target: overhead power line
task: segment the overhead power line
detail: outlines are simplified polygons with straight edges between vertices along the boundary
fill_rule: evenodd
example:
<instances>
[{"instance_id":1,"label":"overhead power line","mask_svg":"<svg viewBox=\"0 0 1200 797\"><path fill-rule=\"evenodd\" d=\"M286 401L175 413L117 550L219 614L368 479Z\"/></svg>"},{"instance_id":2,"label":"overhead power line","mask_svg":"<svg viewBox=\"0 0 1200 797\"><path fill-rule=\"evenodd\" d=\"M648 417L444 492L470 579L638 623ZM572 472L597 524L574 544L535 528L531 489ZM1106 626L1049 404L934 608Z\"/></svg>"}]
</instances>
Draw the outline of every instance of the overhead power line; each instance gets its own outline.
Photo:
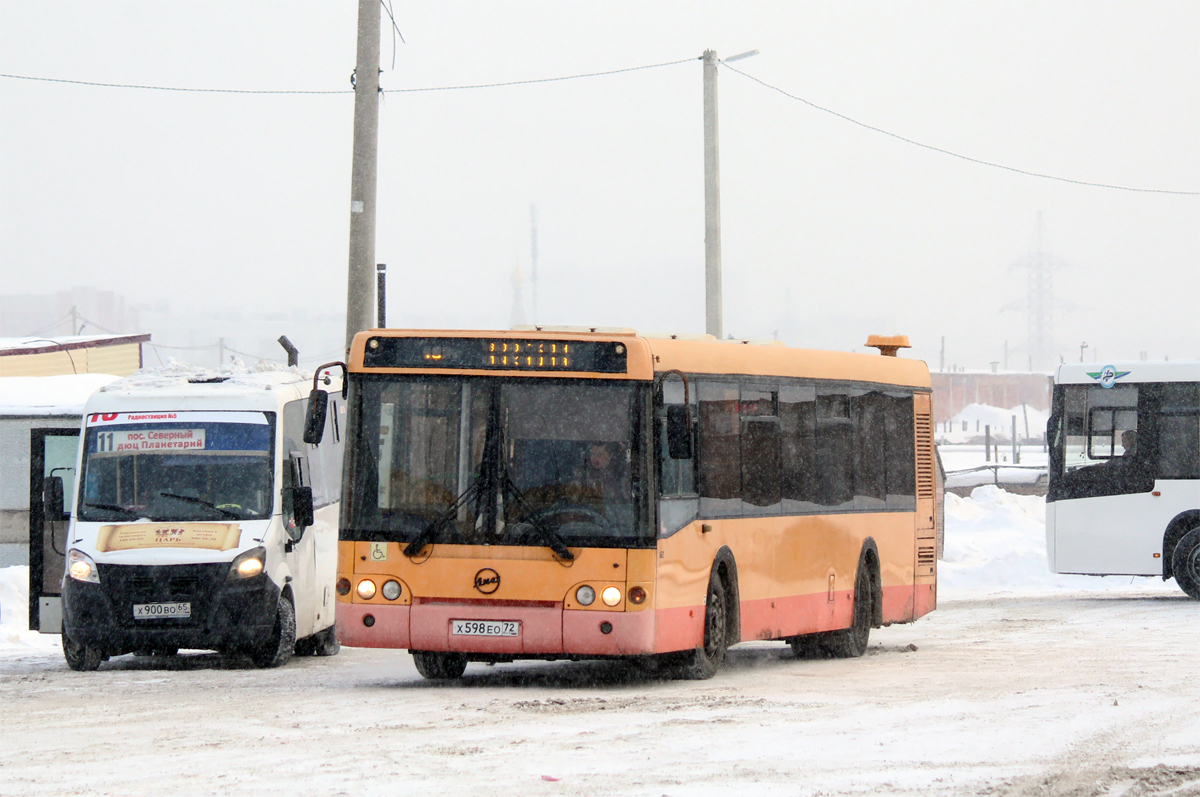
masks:
<instances>
[{"instance_id":1,"label":"overhead power line","mask_svg":"<svg viewBox=\"0 0 1200 797\"><path fill-rule=\"evenodd\" d=\"M935 146L916 141L855 119L846 115L819 105L760 79L721 61L722 66L765 87L820 111L827 113L864 128L916 146L974 163L1039 178L1059 181L1079 185L1136 192L1196 196L1199 192L1134 187L1077 180L1048 174L1033 172L964 155Z\"/></svg>"},{"instance_id":2,"label":"overhead power line","mask_svg":"<svg viewBox=\"0 0 1200 797\"><path fill-rule=\"evenodd\" d=\"M5 78L101 87L186 92L221 93L257 95L313 95L354 94L354 89L321 91L303 90L255 90L178 87L97 82L0 73L0 78ZM699 59L689 58L675 61L610 70L561 76L483 84L388 89L387 92L409 93L493 88L598 77L681 64Z\"/></svg>"}]
</instances>

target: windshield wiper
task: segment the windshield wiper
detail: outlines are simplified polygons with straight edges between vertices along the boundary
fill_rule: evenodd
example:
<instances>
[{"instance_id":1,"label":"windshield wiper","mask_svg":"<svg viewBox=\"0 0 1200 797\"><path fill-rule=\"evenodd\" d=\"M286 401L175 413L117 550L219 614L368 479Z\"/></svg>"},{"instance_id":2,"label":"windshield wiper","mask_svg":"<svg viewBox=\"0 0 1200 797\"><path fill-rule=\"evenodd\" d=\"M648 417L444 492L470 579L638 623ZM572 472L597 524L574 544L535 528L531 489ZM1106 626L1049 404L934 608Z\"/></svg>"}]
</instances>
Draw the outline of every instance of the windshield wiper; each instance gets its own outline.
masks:
<instances>
[{"instance_id":1,"label":"windshield wiper","mask_svg":"<svg viewBox=\"0 0 1200 797\"><path fill-rule=\"evenodd\" d=\"M477 481L468 487L445 511L426 526L404 550L404 555L411 557L416 556L424 547L435 539L437 535L457 514L459 510L479 489L481 482Z\"/></svg>"},{"instance_id":2,"label":"windshield wiper","mask_svg":"<svg viewBox=\"0 0 1200 797\"><path fill-rule=\"evenodd\" d=\"M227 517L235 519L242 519L241 515L232 511L220 507L211 502L195 497L161 491L159 491L158 495L204 506L212 509L221 513Z\"/></svg>"},{"instance_id":3,"label":"windshield wiper","mask_svg":"<svg viewBox=\"0 0 1200 797\"><path fill-rule=\"evenodd\" d=\"M89 502L84 501L84 506L103 510L117 512L132 518L139 518L143 515L123 506L113 504Z\"/></svg>"},{"instance_id":4,"label":"windshield wiper","mask_svg":"<svg viewBox=\"0 0 1200 797\"><path fill-rule=\"evenodd\" d=\"M518 517L531 526L545 541L547 545L562 559L569 561L573 560L574 556L558 534L540 521L524 499L523 494L507 475L504 476L504 491L518 507Z\"/></svg>"}]
</instances>

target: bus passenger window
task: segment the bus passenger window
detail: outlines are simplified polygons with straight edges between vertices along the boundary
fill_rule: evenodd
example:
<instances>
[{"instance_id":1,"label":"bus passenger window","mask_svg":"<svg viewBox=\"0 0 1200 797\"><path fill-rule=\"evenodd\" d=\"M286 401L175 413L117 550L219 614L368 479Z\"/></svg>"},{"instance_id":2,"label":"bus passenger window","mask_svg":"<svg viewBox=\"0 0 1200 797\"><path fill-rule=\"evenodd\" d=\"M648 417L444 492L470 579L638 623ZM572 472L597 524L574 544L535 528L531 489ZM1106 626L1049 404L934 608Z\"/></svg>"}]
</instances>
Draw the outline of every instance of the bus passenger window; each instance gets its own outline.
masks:
<instances>
[{"instance_id":1,"label":"bus passenger window","mask_svg":"<svg viewBox=\"0 0 1200 797\"><path fill-rule=\"evenodd\" d=\"M915 510L915 463L913 394L895 393L884 393L886 403L885 416L887 447L887 509Z\"/></svg>"},{"instance_id":2,"label":"bus passenger window","mask_svg":"<svg viewBox=\"0 0 1200 797\"><path fill-rule=\"evenodd\" d=\"M887 494L886 487L886 453L885 438L884 397L875 391L853 397L855 474L855 508L862 510L879 510L885 507Z\"/></svg>"},{"instance_id":3,"label":"bus passenger window","mask_svg":"<svg viewBox=\"0 0 1200 797\"><path fill-rule=\"evenodd\" d=\"M778 515L780 508L780 465L781 447L777 392L744 387L741 391L740 407L742 416L740 448L742 468L741 481L744 514Z\"/></svg>"},{"instance_id":4,"label":"bus passenger window","mask_svg":"<svg viewBox=\"0 0 1200 797\"><path fill-rule=\"evenodd\" d=\"M779 408L781 427L781 484L782 508L785 515L815 511L817 488L816 441L816 392L814 387L784 386L779 392Z\"/></svg>"},{"instance_id":5,"label":"bus passenger window","mask_svg":"<svg viewBox=\"0 0 1200 797\"><path fill-rule=\"evenodd\" d=\"M848 509L852 507L854 495L854 446L853 423L850 413L850 395L848 390L840 391L820 391L817 396L817 503L823 506Z\"/></svg>"},{"instance_id":6,"label":"bus passenger window","mask_svg":"<svg viewBox=\"0 0 1200 797\"><path fill-rule=\"evenodd\" d=\"M700 448L699 465L701 505L701 514L708 517L735 516L741 513L741 463L740 440L739 389L736 384L708 382L700 382L698 386L700 417Z\"/></svg>"}]
</instances>

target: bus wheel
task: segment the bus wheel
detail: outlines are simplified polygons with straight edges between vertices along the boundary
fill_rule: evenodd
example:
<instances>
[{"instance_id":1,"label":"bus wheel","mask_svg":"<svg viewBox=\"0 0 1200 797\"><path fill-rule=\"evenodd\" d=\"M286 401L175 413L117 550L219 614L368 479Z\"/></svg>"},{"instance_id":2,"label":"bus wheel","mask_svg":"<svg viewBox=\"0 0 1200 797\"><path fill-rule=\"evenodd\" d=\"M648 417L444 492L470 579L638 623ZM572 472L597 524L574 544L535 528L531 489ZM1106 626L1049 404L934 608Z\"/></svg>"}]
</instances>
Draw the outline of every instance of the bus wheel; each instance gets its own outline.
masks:
<instances>
[{"instance_id":1,"label":"bus wheel","mask_svg":"<svg viewBox=\"0 0 1200 797\"><path fill-rule=\"evenodd\" d=\"M1176 545L1172 559L1172 572L1178 584L1185 593L1194 599L1200 600L1200 526L1188 532Z\"/></svg>"},{"instance_id":2,"label":"bus wheel","mask_svg":"<svg viewBox=\"0 0 1200 797\"><path fill-rule=\"evenodd\" d=\"M691 680L704 680L713 677L724 661L729 641L729 619L732 609L724 583L715 568L709 582L706 603L703 646L684 653L678 670L679 677Z\"/></svg>"},{"instance_id":3,"label":"bus wheel","mask_svg":"<svg viewBox=\"0 0 1200 797\"><path fill-rule=\"evenodd\" d=\"M862 656L867 649L873 614L873 601L869 568L864 560L860 562L856 577L852 624L850 628L829 633L823 641L823 646L834 658L850 658Z\"/></svg>"},{"instance_id":4,"label":"bus wheel","mask_svg":"<svg viewBox=\"0 0 1200 797\"><path fill-rule=\"evenodd\" d=\"M294 609L286 597L281 594L272 634L262 643L250 651L251 660L258 668L271 668L283 665L292 657L296 642L296 625Z\"/></svg>"},{"instance_id":5,"label":"bus wheel","mask_svg":"<svg viewBox=\"0 0 1200 797\"><path fill-rule=\"evenodd\" d=\"M62 648L66 662L71 670L78 671L95 671L106 658L100 648L77 643L71 640L64 629L61 636Z\"/></svg>"},{"instance_id":6,"label":"bus wheel","mask_svg":"<svg viewBox=\"0 0 1200 797\"><path fill-rule=\"evenodd\" d=\"M415 665L420 675L429 680L452 680L462 677L468 662L463 654L420 651L413 651L412 654Z\"/></svg>"}]
</instances>

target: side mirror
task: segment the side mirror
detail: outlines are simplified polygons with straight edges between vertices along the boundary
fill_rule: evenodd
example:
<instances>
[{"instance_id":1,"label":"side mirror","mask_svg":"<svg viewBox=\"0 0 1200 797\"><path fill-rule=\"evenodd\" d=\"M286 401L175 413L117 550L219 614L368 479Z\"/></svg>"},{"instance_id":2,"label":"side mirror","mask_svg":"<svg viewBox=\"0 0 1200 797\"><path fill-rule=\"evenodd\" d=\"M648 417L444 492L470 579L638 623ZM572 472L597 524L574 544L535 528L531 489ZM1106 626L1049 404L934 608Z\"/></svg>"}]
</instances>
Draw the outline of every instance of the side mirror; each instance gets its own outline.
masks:
<instances>
[{"instance_id":1,"label":"side mirror","mask_svg":"<svg viewBox=\"0 0 1200 797\"><path fill-rule=\"evenodd\" d=\"M58 476L48 476L43 479L43 519L52 522L60 521L65 512L64 499L64 486L62 478Z\"/></svg>"},{"instance_id":2,"label":"side mirror","mask_svg":"<svg viewBox=\"0 0 1200 797\"><path fill-rule=\"evenodd\" d=\"M313 495L311 487L301 486L299 487L288 488L290 492L290 513L294 528L289 525L288 533L295 541L303 537L303 531L314 523Z\"/></svg>"},{"instance_id":3,"label":"side mirror","mask_svg":"<svg viewBox=\"0 0 1200 797\"><path fill-rule=\"evenodd\" d=\"M667 405L667 438L669 455L673 459L690 459L693 455L689 407L685 405Z\"/></svg>"},{"instance_id":4,"label":"side mirror","mask_svg":"<svg viewBox=\"0 0 1200 797\"><path fill-rule=\"evenodd\" d=\"M306 415L303 439L306 444L318 444L322 441L326 420L328 400L328 393L322 390L315 389L310 392L310 399Z\"/></svg>"}]
</instances>

